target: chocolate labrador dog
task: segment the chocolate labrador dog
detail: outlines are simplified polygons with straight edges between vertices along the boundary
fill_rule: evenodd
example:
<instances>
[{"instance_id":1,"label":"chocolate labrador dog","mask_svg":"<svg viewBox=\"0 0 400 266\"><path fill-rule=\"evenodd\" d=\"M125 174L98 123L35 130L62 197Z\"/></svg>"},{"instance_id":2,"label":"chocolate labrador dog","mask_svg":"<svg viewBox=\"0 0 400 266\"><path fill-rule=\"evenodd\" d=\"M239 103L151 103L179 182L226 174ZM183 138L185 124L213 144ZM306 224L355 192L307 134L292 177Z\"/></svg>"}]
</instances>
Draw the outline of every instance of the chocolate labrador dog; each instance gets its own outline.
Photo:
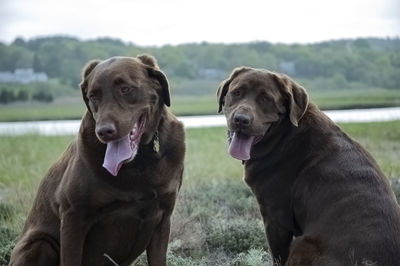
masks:
<instances>
[{"instance_id":1,"label":"chocolate labrador dog","mask_svg":"<svg viewBox=\"0 0 400 266\"><path fill-rule=\"evenodd\" d=\"M228 123L229 154L233 157L243 161L245 169L245 180L257 198L274 260L283 265L313 265L317 266L333 265L337 266L372 265L391 266L400 265L400 210L387 179L369 153L347 135L313 104L309 103L306 91L289 77L264 70L244 67L234 70L228 79L220 84L217 94L219 105L219 111L223 110Z\"/></svg>"},{"instance_id":2,"label":"chocolate labrador dog","mask_svg":"<svg viewBox=\"0 0 400 266\"><path fill-rule=\"evenodd\" d=\"M143 55L136 58L124 57L114 57L104 61L93 61L88 63L83 72L83 80L81 86L83 97L88 109L82 120L78 136L70 145L62 156L51 168L41 183L35 200L24 227L21 237L12 254L10 265L47 265L77 266L82 265L129 265L146 249L149 265L159 266L166 265L166 255L170 229L170 220L177 195L181 185L185 150L183 125L166 108L170 103L167 79L158 67L154 57Z\"/></svg>"}]
</instances>

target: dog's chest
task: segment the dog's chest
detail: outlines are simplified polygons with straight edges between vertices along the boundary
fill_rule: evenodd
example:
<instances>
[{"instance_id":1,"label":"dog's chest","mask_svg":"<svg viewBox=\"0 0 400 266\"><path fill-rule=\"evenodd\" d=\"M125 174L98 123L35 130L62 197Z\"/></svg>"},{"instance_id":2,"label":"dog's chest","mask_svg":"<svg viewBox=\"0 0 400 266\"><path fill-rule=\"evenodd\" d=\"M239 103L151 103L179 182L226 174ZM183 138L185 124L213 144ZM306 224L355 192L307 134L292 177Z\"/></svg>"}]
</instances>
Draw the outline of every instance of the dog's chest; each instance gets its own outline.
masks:
<instances>
[{"instance_id":1,"label":"dog's chest","mask_svg":"<svg viewBox=\"0 0 400 266\"><path fill-rule=\"evenodd\" d=\"M257 200L260 208L261 213L265 221L278 224L283 227L293 231L297 230L293 222L293 217L292 208L290 183L288 179L288 175L285 175L285 170L273 170L269 169L264 165L260 167L245 168L245 180L247 184L251 189Z\"/></svg>"},{"instance_id":2,"label":"dog's chest","mask_svg":"<svg viewBox=\"0 0 400 266\"><path fill-rule=\"evenodd\" d=\"M126 218L133 217L136 219L151 219L156 216L165 209L163 206L167 198L176 196L180 183L180 179L175 173L175 176L164 176L163 173L155 168L150 171L142 171L135 169L127 169L121 176L113 177L107 180L105 184L90 192L90 195L93 195L92 199L99 209L109 210L109 212L114 212L116 217Z\"/></svg>"},{"instance_id":3,"label":"dog's chest","mask_svg":"<svg viewBox=\"0 0 400 266\"><path fill-rule=\"evenodd\" d=\"M133 203L120 206L113 211L109 213L91 227L85 242L85 254L91 254L86 258L88 262L86 265L101 265L105 262L104 254L108 255L116 261L130 261L144 250L149 243L152 233L161 221L162 217L162 213L157 203Z\"/></svg>"}]
</instances>

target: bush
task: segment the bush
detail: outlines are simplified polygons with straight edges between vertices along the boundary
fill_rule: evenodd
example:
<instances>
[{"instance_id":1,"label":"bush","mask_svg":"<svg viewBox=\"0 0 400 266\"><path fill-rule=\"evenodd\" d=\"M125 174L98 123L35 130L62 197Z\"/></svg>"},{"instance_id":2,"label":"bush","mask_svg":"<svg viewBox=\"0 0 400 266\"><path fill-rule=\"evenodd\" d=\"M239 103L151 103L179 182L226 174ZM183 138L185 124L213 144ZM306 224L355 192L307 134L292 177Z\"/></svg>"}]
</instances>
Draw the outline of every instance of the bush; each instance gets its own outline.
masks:
<instances>
[{"instance_id":1,"label":"bush","mask_svg":"<svg viewBox=\"0 0 400 266\"><path fill-rule=\"evenodd\" d=\"M252 249L261 249L266 248L267 240L264 231L262 220L248 220L240 218L239 219L227 220L219 220L214 222L214 226L210 228L210 232L207 238L207 244L210 250L213 250L222 247L227 251L234 253L244 253Z\"/></svg>"},{"instance_id":2,"label":"bush","mask_svg":"<svg viewBox=\"0 0 400 266\"><path fill-rule=\"evenodd\" d=\"M193 182L189 185L184 186L179 196L172 223L170 245L169 243L170 253L174 255L176 263L170 265L180 265L177 261L186 261L187 256L196 261L196 265L233 265L232 263L239 254L243 253L237 262L245 260L244 255L252 249L263 250L267 247L267 242L262 221L255 198L242 180L227 180L221 179L213 182Z\"/></svg>"},{"instance_id":3,"label":"bush","mask_svg":"<svg viewBox=\"0 0 400 266\"><path fill-rule=\"evenodd\" d=\"M52 102L54 99L52 94L48 92L40 91L38 92L34 94L33 93L32 99L42 102Z\"/></svg>"},{"instance_id":4,"label":"bush","mask_svg":"<svg viewBox=\"0 0 400 266\"><path fill-rule=\"evenodd\" d=\"M15 245L16 244L17 232L14 231L7 228L1 227L0 228L0 265L8 265L8 263L10 259L11 252Z\"/></svg>"},{"instance_id":5,"label":"bush","mask_svg":"<svg viewBox=\"0 0 400 266\"><path fill-rule=\"evenodd\" d=\"M273 266L273 260L270 254L264 251L265 250L256 249L252 249L245 253L240 253L234 260L232 264L236 266L252 266L269 265Z\"/></svg>"},{"instance_id":6,"label":"bush","mask_svg":"<svg viewBox=\"0 0 400 266\"><path fill-rule=\"evenodd\" d=\"M19 101L23 101L24 102L29 100L29 96L27 92L24 90L20 90L17 95L16 99Z\"/></svg>"},{"instance_id":7,"label":"bush","mask_svg":"<svg viewBox=\"0 0 400 266\"><path fill-rule=\"evenodd\" d=\"M17 232L8 228L1 226L0 227L0 265L7 265L10 258L10 255L12 250L16 243L16 239L18 234ZM0 224L4 224L13 214L13 209L10 205L0 202Z\"/></svg>"},{"instance_id":8,"label":"bush","mask_svg":"<svg viewBox=\"0 0 400 266\"><path fill-rule=\"evenodd\" d=\"M169 249L167 256L167 265L172 266L238 266L274 266L272 256L265 251L260 249L252 249L247 252L238 254L236 255L226 252L222 249L217 249L206 256L199 258L194 258L180 255L173 252ZM142 254L139 258L137 262L136 266L147 266L147 259L145 254Z\"/></svg>"},{"instance_id":9,"label":"bush","mask_svg":"<svg viewBox=\"0 0 400 266\"><path fill-rule=\"evenodd\" d=\"M0 93L0 103L7 104L15 101L15 97L14 92L6 89L2 89Z\"/></svg>"}]
</instances>

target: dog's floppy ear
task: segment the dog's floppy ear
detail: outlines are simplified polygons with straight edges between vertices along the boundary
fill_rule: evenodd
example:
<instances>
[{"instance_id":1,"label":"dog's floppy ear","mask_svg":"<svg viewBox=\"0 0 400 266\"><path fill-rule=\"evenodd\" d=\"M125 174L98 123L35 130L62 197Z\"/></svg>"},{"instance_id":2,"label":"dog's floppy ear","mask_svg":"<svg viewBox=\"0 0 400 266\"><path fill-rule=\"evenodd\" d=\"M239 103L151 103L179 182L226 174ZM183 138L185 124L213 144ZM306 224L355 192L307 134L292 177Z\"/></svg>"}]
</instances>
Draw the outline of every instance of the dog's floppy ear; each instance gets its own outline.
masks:
<instances>
[{"instance_id":1,"label":"dog's floppy ear","mask_svg":"<svg viewBox=\"0 0 400 266\"><path fill-rule=\"evenodd\" d=\"M225 103L225 97L227 93L229 86L229 85L232 81L235 78L240 74L249 70L251 69L247 67L238 67L240 68L235 68L232 72L229 77L220 83L218 88L217 91L217 102L219 103L219 107L218 112L219 114L222 110L222 108Z\"/></svg>"},{"instance_id":2,"label":"dog's floppy ear","mask_svg":"<svg viewBox=\"0 0 400 266\"><path fill-rule=\"evenodd\" d=\"M82 73L82 80L80 84L79 84L85 104L86 104L89 111L90 111L89 104L88 105L89 100L87 97L86 92L87 94L88 81L87 79L89 75L92 71L101 61L99 60L90 60L84 67Z\"/></svg>"},{"instance_id":3,"label":"dog's floppy ear","mask_svg":"<svg viewBox=\"0 0 400 266\"><path fill-rule=\"evenodd\" d=\"M162 90L161 95L165 104L165 105L170 106L170 97L168 80L167 80L166 76L160 69L155 58L151 55L143 54L136 57L143 63L143 64L147 66L147 69L150 76L156 78L160 84Z\"/></svg>"},{"instance_id":4,"label":"dog's floppy ear","mask_svg":"<svg viewBox=\"0 0 400 266\"><path fill-rule=\"evenodd\" d=\"M277 80L283 90L283 93L287 98L289 102L289 117L292 124L297 127L300 120L306 112L309 102L308 95L304 88L287 76L282 74L283 75L276 74Z\"/></svg>"},{"instance_id":5,"label":"dog's floppy ear","mask_svg":"<svg viewBox=\"0 0 400 266\"><path fill-rule=\"evenodd\" d=\"M141 54L143 55L138 55L137 58L144 64L148 66L150 66L154 68L159 69L159 68L156 58L148 54Z\"/></svg>"}]
</instances>

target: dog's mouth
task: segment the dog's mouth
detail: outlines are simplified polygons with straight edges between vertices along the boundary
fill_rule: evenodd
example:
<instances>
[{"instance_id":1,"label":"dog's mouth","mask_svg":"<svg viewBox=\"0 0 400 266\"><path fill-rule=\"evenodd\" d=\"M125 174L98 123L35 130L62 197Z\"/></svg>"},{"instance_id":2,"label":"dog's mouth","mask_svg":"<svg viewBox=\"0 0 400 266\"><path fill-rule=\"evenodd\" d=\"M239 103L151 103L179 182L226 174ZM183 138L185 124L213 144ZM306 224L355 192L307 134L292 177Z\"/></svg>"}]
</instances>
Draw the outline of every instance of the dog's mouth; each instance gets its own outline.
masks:
<instances>
[{"instance_id":1,"label":"dog's mouth","mask_svg":"<svg viewBox=\"0 0 400 266\"><path fill-rule=\"evenodd\" d=\"M239 160L246 161L250 159L250 154L252 146L259 142L263 137L265 135L261 135L255 136L245 134L239 131L228 131L229 150L229 154L234 158L238 159Z\"/></svg>"},{"instance_id":2,"label":"dog's mouth","mask_svg":"<svg viewBox=\"0 0 400 266\"><path fill-rule=\"evenodd\" d=\"M142 135L143 135L146 122L146 118L145 115L141 115L137 122L134 125L132 129L129 134L122 138L118 140L107 143L107 146L103 164L103 166L112 176L117 176L119 171L123 164L130 162L134 159L138 151L139 146Z\"/></svg>"}]
</instances>

